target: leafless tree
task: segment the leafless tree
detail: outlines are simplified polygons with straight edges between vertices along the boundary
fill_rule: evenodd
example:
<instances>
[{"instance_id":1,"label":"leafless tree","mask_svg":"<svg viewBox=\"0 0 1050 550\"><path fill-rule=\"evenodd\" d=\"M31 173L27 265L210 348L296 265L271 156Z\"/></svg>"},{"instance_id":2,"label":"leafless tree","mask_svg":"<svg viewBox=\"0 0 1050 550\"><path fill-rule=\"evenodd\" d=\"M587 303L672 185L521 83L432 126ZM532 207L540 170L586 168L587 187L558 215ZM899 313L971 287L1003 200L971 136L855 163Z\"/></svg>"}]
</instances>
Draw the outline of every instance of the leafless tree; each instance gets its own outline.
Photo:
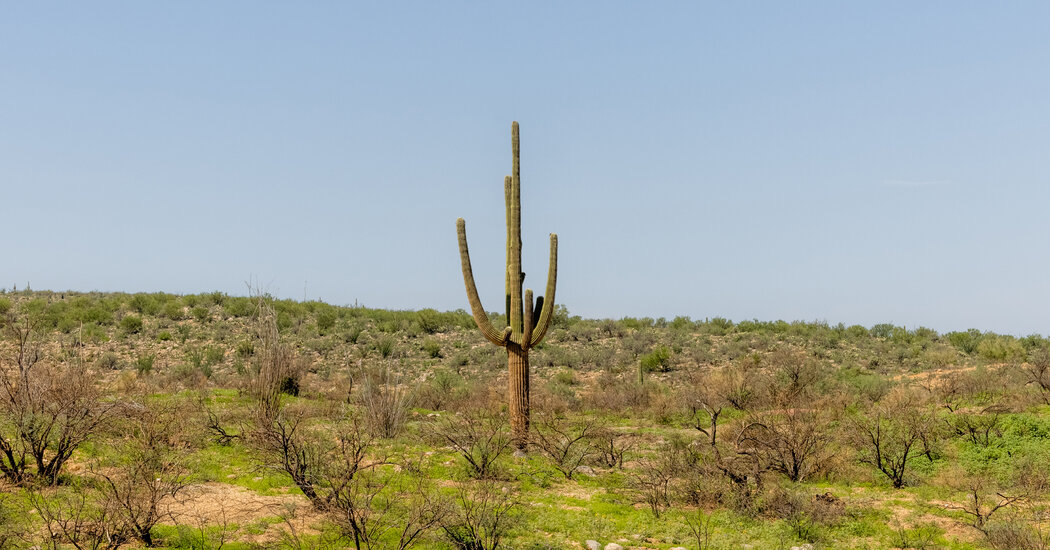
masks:
<instances>
[{"instance_id":1,"label":"leafless tree","mask_svg":"<svg viewBox=\"0 0 1050 550\"><path fill-rule=\"evenodd\" d=\"M596 454L597 450L593 442L594 435L605 426L595 417L585 417L571 420L561 415L550 413L539 415L535 422L534 444L544 456L549 458L557 470L564 475L566 479L572 479L577 470L587 459Z\"/></svg>"},{"instance_id":2,"label":"leafless tree","mask_svg":"<svg viewBox=\"0 0 1050 550\"><path fill-rule=\"evenodd\" d=\"M952 433L962 437L975 445L986 447L990 446L996 439L1002 437L1001 424L1003 408L997 405L992 405L977 411L958 409L944 420Z\"/></svg>"},{"instance_id":3,"label":"leafless tree","mask_svg":"<svg viewBox=\"0 0 1050 550\"><path fill-rule=\"evenodd\" d=\"M98 432L118 405L117 401L104 399L83 365L77 364L57 366L42 363L36 324L31 315L15 316L9 312L4 328L15 343L14 359L10 365L0 363L0 409L7 418L8 429L0 429L0 472L13 483L22 484L29 480L31 465L35 477L48 484L55 484L63 467L78 447Z\"/></svg>"},{"instance_id":4,"label":"leafless tree","mask_svg":"<svg viewBox=\"0 0 1050 550\"><path fill-rule=\"evenodd\" d=\"M481 479L496 477L497 461L508 452L511 441L508 429L508 421L505 414L486 410L481 408L474 408L457 415L446 415L433 424L430 429L438 441L448 444L465 460L470 477Z\"/></svg>"},{"instance_id":5,"label":"leafless tree","mask_svg":"<svg viewBox=\"0 0 1050 550\"><path fill-rule=\"evenodd\" d=\"M122 529L148 546L153 546L152 528L165 519L173 519L170 506L182 490L189 485L187 468L183 465L180 453L183 416L178 405L143 403L127 406L130 437L124 446L121 459L114 465L95 463L90 470L97 480L100 501L118 520Z\"/></svg>"},{"instance_id":6,"label":"leafless tree","mask_svg":"<svg viewBox=\"0 0 1050 550\"><path fill-rule=\"evenodd\" d=\"M755 416L740 432L738 452L752 456L767 469L782 473L795 482L803 481L822 469L830 455L830 438L824 428L826 421L815 409L790 409L782 411L773 411Z\"/></svg>"},{"instance_id":7,"label":"leafless tree","mask_svg":"<svg viewBox=\"0 0 1050 550\"><path fill-rule=\"evenodd\" d=\"M516 495L511 488L497 485L493 480L480 480L460 485L450 511L440 522L440 527L450 542L459 550L497 550L506 534L515 524L520 504Z\"/></svg>"},{"instance_id":8,"label":"leafless tree","mask_svg":"<svg viewBox=\"0 0 1050 550\"><path fill-rule=\"evenodd\" d=\"M1045 404L1050 404L1050 350L1044 349L1039 349L1032 353L1029 362L1022 364L1022 370L1028 384L1033 385L1038 389Z\"/></svg>"},{"instance_id":9,"label":"leafless tree","mask_svg":"<svg viewBox=\"0 0 1050 550\"><path fill-rule=\"evenodd\" d=\"M78 550L111 550L117 548L126 542L129 534L122 528L122 524L116 517L116 510L98 502L96 498L97 491L84 484L76 484L68 490L43 487L34 488L27 493L27 498L42 520L44 540L40 541L40 545L45 548L58 550L67 544Z\"/></svg>"},{"instance_id":10,"label":"leafless tree","mask_svg":"<svg viewBox=\"0 0 1050 550\"><path fill-rule=\"evenodd\" d=\"M858 446L863 449L862 461L872 465L885 475L891 482L894 488L904 487L909 462L921 454L924 437L923 432L933 430L932 412L925 406L914 392L900 391L878 404L871 410L859 415L854 416L853 420ZM926 440L931 439L927 433Z\"/></svg>"},{"instance_id":11,"label":"leafless tree","mask_svg":"<svg viewBox=\"0 0 1050 550\"><path fill-rule=\"evenodd\" d=\"M691 389L689 393L691 398L690 407L694 421L694 427L708 437L711 445L716 445L719 419L725 407L732 406L730 399L734 394L734 387L737 382L731 374L723 371L707 371L693 377ZM700 421L706 416L706 424Z\"/></svg>"},{"instance_id":12,"label":"leafless tree","mask_svg":"<svg viewBox=\"0 0 1050 550\"><path fill-rule=\"evenodd\" d=\"M711 516L698 507L695 514L691 516L687 516L685 521L690 533L697 542L698 550L709 550L713 547L711 545L713 533L712 519Z\"/></svg>"},{"instance_id":13,"label":"leafless tree","mask_svg":"<svg viewBox=\"0 0 1050 550\"><path fill-rule=\"evenodd\" d=\"M275 398L260 400L254 405L249 443L264 466L281 471L286 474L315 506L324 508L326 499L317 489L321 467L326 459L326 450L319 439L307 432L307 411L304 407L288 408L284 406L279 396ZM367 448L371 441L357 441L362 448Z\"/></svg>"},{"instance_id":14,"label":"leafless tree","mask_svg":"<svg viewBox=\"0 0 1050 550\"><path fill-rule=\"evenodd\" d=\"M595 431L592 439L598 462L606 467L623 469L625 456L634 449L637 443L631 436L615 429L605 426Z\"/></svg>"}]
</instances>

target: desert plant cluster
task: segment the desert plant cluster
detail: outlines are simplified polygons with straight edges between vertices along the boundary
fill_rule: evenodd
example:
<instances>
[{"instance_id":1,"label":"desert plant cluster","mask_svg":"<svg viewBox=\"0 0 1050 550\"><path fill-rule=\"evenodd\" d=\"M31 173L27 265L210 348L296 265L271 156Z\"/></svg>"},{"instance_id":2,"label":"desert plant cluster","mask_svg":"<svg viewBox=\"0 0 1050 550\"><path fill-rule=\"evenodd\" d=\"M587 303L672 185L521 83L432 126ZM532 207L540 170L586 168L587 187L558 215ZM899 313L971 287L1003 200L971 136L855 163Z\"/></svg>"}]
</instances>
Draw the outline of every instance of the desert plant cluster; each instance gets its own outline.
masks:
<instances>
[{"instance_id":1,"label":"desert plant cluster","mask_svg":"<svg viewBox=\"0 0 1050 550\"><path fill-rule=\"evenodd\" d=\"M467 311L393 311L255 296L92 293L9 290L0 294L0 542L3 548L412 548L453 549L622 547L644 549L814 548L1043 549L1050 543L1050 341L1041 336L1016 337L975 330L948 333L883 324L869 327L811 322L650 319L588 320L554 307L545 341L531 348L531 419L525 456L516 456L510 418L506 351L490 345ZM487 313L495 326L508 326L505 313Z\"/></svg>"}]
</instances>

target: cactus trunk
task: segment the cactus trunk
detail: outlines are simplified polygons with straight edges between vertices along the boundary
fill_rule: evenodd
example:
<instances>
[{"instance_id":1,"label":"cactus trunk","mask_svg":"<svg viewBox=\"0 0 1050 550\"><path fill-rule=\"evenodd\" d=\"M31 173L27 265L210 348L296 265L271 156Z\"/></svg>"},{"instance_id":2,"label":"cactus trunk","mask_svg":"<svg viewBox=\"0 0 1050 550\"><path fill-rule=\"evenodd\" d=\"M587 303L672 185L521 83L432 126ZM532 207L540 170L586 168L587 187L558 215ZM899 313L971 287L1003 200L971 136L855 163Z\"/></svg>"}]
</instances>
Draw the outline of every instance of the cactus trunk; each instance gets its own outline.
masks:
<instances>
[{"instance_id":1,"label":"cactus trunk","mask_svg":"<svg viewBox=\"0 0 1050 550\"><path fill-rule=\"evenodd\" d=\"M530 411L529 394L529 366L528 349L524 349L512 342L507 345L508 359L508 395L512 437L513 443L517 451L523 452L527 449Z\"/></svg>"},{"instance_id":2,"label":"cactus trunk","mask_svg":"<svg viewBox=\"0 0 1050 550\"><path fill-rule=\"evenodd\" d=\"M506 347L508 352L508 402L510 413L513 440L518 453L527 451L529 423L529 371L528 350L541 342L553 318L557 271L557 234L550 234L550 256L546 297L538 296L534 305L532 289L522 290L525 274L521 268L520 146L518 122L512 124L512 174L504 178L504 191L506 204L507 232L505 284L506 291L505 302L508 325L501 331L492 325L478 295L471 268L464 219L457 219L457 230L464 281L473 317L482 334L495 345Z\"/></svg>"}]
</instances>

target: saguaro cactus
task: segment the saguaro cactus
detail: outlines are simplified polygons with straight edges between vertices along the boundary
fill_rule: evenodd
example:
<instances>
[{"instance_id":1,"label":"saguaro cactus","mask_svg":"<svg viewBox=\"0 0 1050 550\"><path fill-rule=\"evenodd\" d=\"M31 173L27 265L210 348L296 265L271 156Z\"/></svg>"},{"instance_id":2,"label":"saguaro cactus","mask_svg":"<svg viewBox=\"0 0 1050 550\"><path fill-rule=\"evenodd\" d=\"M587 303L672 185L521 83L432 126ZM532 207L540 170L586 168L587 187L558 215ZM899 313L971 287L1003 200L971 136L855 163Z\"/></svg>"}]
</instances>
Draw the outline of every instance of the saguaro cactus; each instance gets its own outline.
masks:
<instances>
[{"instance_id":1,"label":"saguaro cactus","mask_svg":"<svg viewBox=\"0 0 1050 550\"><path fill-rule=\"evenodd\" d=\"M523 300L522 289L525 273L521 270L520 163L519 127L517 122L512 122L512 175L506 176L504 182L507 220L506 303L508 326L499 331L493 326L480 300L472 272L463 217L457 220L457 230L464 281L474 320L482 333L491 343L507 348L509 377L509 406L513 441L517 451L522 453L527 450L529 423L529 350L541 342L552 320L557 272L557 234L550 234L550 256L546 295L537 297L534 305L532 289L525 289Z\"/></svg>"}]
</instances>

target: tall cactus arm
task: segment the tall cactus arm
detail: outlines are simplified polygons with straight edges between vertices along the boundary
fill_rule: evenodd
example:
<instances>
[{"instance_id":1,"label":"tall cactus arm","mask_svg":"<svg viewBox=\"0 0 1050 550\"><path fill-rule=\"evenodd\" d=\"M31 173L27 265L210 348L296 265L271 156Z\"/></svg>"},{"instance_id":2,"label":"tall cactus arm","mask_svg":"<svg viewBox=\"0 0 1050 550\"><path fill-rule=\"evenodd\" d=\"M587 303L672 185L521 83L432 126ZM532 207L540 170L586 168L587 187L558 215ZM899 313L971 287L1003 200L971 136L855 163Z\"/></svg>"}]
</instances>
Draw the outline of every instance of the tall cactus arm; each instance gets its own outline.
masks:
<instances>
[{"instance_id":1,"label":"tall cactus arm","mask_svg":"<svg viewBox=\"0 0 1050 550\"><path fill-rule=\"evenodd\" d=\"M477 290L472 271L466 235L464 218L458 218L457 223L457 230L462 269L466 290L474 319L479 329L487 340L498 346L505 346L510 334L509 326L505 331L497 331L490 321L483 307Z\"/></svg>"},{"instance_id":2,"label":"tall cactus arm","mask_svg":"<svg viewBox=\"0 0 1050 550\"><path fill-rule=\"evenodd\" d=\"M523 327L522 335L520 344L524 348L528 348L530 344L533 327L534 316L533 301L533 291L530 289L526 289L524 294Z\"/></svg>"},{"instance_id":3,"label":"tall cactus arm","mask_svg":"<svg viewBox=\"0 0 1050 550\"><path fill-rule=\"evenodd\" d=\"M522 254L521 227L520 182L520 150L519 127L517 122L512 122L512 168L509 201L507 208L509 216L507 220L508 232L507 293L510 297L510 316L507 323L512 327L512 339L517 342L521 340L523 325L522 315L523 311L521 265Z\"/></svg>"},{"instance_id":4,"label":"tall cactus arm","mask_svg":"<svg viewBox=\"0 0 1050 550\"><path fill-rule=\"evenodd\" d=\"M551 322L555 305L555 296L557 273L557 262L558 240L557 235L552 233L550 236L550 254L548 278L546 290L546 294L543 298L543 304L537 321L529 342L529 347L535 346L541 342Z\"/></svg>"},{"instance_id":5,"label":"tall cactus arm","mask_svg":"<svg viewBox=\"0 0 1050 550\"><path fill-rule=\"evenodd\" d=\"M511 223L512 216L511 212L512 192L512 176L507 175L504 180L505 186L505 198L507 227L506 266L510 266L512 262L510 244L512 240L511 231ZM506 291L505 302L505 312L508 325L510 325L512 317L511 312L511 293L512 283L510 279L510 270L507 269L505 275L505 287Z\"/></svg>"}]
</instances>

